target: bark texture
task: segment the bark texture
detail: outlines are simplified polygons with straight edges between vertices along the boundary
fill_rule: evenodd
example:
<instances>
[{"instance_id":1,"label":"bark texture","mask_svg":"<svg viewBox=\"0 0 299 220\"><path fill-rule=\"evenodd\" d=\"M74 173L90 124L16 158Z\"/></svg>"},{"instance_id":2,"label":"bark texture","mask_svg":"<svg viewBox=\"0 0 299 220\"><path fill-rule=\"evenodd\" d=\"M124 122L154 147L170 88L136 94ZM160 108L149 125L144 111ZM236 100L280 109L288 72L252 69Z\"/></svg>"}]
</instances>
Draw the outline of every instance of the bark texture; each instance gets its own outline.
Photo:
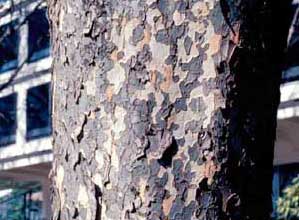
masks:
<instances>
[{"instance_id":1,"label":"bark texture","mask_svg":"<svg viewBox=\"0 0 299 220\"><path fill-rule=\"evenodd\" d=\"M244 219L265 220L270 218L272 165L276 123L276 113L279 100L280 63L288 28L288 18L282 14L287 12L287 1L278 4L270 0L191 0L49 0L49 13L51 21L54 63L53 86L54 165L52 170L53 188L53 220L83 219L88 220L139 220L143 219L180 220L201 220Z\"/></svg>"}]
</instances>

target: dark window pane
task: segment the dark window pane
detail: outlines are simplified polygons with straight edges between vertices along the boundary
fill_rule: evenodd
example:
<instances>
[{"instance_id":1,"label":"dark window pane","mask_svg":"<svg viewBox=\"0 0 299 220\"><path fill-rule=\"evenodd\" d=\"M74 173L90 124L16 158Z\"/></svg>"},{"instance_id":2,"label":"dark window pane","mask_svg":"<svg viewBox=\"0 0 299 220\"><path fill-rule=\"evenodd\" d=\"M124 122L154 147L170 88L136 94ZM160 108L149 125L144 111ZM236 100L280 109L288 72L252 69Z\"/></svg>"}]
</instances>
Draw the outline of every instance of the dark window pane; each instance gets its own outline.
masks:
<instances>
[{"instance_id":1,"label":"dark window pane","mask_svg":"<svg viewBox=\"0 0 299 220\"><path fill-rule=\"evenodd\" d=\"M286 55L285 65L286 69L283 73L282 76L282 83L284 83L292 81L299 80L299 58L298 60L299 52L299 14L295 12L297 11L298 5L296 4L297 5L293 5L293 19L292 24L289 31L289 40Z\"/></svg>"},{"instance_id":2,"label":"dark window pane","mask_svg":"<svg viewBox=\"0 0 299 220\"><path fill-rule=\"evenodd\" d=\"M26 110L27 118L27 129L26 138L28 139L32 139L40 137L49 135L51 132L51 128L50 124L51 120L50 115L49 95L50 83L42 85L35 87L34 87L28 90L27 97L27 112Z\"/></svg>"},{"instance_id":3,"label":"dark window pane","mask_svg":"<svg viewBox=\"0 0 299 220\"><path fill-rule=\"evenodd\" d=\"M35 11L28 17L29 31L28 43L29 47L29 62L32 62L45 57L49 56L50 37L49 36L49 25L48 20L46 14L46 9L39 9Z\"/></svg>"},{"instance_id":4,"label":"dark window pane","mask_svg":"<svg viewBox=\"0 0 299 220\"><path fill-rule=\"evenodd\" d=\"M17 22L15 21L0 27L0 40L1 38L0 47L0 73L6 71L16 68L18 63L18 51L19 35L17 29Z\"/></svg>"},{"instance_id":5,"label":"dark window pane","mask_svg":"<svg viewBox=\"0 0 299 220\"><path fill-rule=\"evenodd\" d=\"M282 83L283 83L299 80L299 66L293 66L295 67L291 67L284 71L282 75Z\"/></svg>"},{"instance_id":6,"label":"dark window pane","mask_svg":"<svg viewBox=\"0 0 299 220\"><path fill-rule=\"evenodd\" d=\"M16 126L17 128L16 121L16 102L17 96L14 92L14 94L4 97L0 98L0 146L11 144L15 142Z\"/></svg>"}]
</instances>

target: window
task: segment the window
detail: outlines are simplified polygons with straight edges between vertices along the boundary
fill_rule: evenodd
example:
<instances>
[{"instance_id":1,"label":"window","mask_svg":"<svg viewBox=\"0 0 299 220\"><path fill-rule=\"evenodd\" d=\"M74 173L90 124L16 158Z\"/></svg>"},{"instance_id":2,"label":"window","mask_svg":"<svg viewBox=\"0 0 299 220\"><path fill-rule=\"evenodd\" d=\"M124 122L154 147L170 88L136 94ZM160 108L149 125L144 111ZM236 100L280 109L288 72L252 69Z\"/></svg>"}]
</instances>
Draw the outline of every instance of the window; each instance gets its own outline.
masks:
<instances>
[{"instance_id":1,"label":"window","mask_svg":"<svg viewBox=\"0 0 299 220\"><path fill-rule=\"evenodd\" d=\"M51 131L51 125L50 127L51 122L50 113L50 98L49 96L50 84L48 83L36 87L30 88L27 93L27 108L26 112L27 118L27 129L26 136L27 140L33 139L41 137L50 135Z\"/></svg>"},{"instance_id":2,"label":"window","mask_svg":"<svg viewBox=\"0 0 299 220\"><path fill-rule=\"evenodd\" d=\"M45 8L43 9L39 9L34 11L28 18L29 34L28 38L29 52L28 56L29 62L33 62L39 59L45 58L45 57L49 56L50 37L49 36L49 25L48 20L46 16L46 10Z\"/></svg>"},{"instance_id":3,"label":"window","mask_svg":"<svg viewBox=\"0 0 299 220\"><path fill-rule=\"evenodd\" d=\"M299 66L293 66L295 67L291 67L284 71L283 70L282 77L282 83L283 83L299 80Z\"/></svg>"},{"instance_id":4,"label":"window","mask_svg":"<svg viewBox=\"0 0 299 220\"><path fill-rule=\"evenodd\" d=\"M0 4L3 3L7 2L9 0L0 0Z\"/></svg>"},{"instance_id":5,"label":"window","mask_svg":"<svg viewBox=\"0 0 299 220\"><path fill-rule=\"evenodd\" d=\"M287 48L286 55L285 66L287 69L283 72L282 77L282 83L284 83L292 81L299 80L299 63L298 59L299 53L299 14L296 12L298 8L298 5L293 5L293 10L292 14L293 18L292 24L289 31L288 47Z\"/></svg>"},{"instance_id":6,"label":"window","mask_svg":"<svg viewBox=\"0 0 299 220\"><path fill-rule=\"evenodd\" d=\"M17 67L18 63L18 51L19 35L17 29L17 22L15 21L0 27L0 40L1 38L0 47L0 73L2 73L6 71L11 70Z\"/></svg>"},{"instance_id":7,"label":"window","mask_svg":"<svg viewBox=\"0 0 299 220\"><path fill-rule=\"evenodd\" d=\"M0 98L0 146L8 145L13 143L15 142L15 138L17 123L16 118L16 103L17 97L16 93L15 93L8 96Z\"/></svg>"}]
</instances>

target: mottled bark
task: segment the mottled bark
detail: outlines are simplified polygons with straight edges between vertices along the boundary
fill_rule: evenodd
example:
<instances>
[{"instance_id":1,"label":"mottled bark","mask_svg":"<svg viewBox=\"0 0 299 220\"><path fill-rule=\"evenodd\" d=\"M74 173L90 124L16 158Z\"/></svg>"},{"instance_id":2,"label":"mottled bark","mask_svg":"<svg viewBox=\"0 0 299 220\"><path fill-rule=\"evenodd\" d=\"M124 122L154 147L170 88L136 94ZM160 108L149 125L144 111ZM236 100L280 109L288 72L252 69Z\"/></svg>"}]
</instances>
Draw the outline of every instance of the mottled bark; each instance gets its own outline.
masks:
<instances>
[{"instance_id":1,"label":"mottled bark","mask_svg":"<svg viewBox=\"0 0 299 220\"><path fill-rule=\"evenodd\" d=\"M195 220L244 219L265 220L270 218L272 165L276 122L276 114L279 98L280 65L282 52L287 36L287 23L287 5L287 1L257 0L129 0L49 0L49 11L52 27L53 54L54 58L53 89L54 162L52 171L53 181L53 219L115 220L122 219L139 220L144 219Z\"/></svg>"}]
</instances>

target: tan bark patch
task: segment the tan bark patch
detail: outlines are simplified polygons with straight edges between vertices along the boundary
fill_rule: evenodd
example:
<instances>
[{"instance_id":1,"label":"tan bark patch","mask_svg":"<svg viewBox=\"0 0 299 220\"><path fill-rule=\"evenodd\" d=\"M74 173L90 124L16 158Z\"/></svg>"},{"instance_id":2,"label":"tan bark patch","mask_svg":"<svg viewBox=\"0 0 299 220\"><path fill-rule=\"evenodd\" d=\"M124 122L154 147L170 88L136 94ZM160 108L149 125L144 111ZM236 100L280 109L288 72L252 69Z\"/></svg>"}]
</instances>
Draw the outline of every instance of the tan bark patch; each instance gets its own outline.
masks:
<instances>
[{"instance_id":1,"label":"tan bark patch","mask_svg":"<svg viewBox=\"0 0 299 220\"><path fill-rule=\"evenodd\" d=\"M63 186L64 174L64 170L62 166L60 164L59 167L57 169L56 182L56 186L58 190L60 198L60 209L62 210L64 205L65 199L65 197L63 193Z\"/></svg>"},{"instance_id":2,"label":"tan bark patch","mask_svg":"<svg viewBox=\"0 0 299 220\"><path fill-rule=\"evenodd\" d=\"M210 38L209 43L209 54L212 55L216 54L220 49L221 42L222 36L217 34L215 34Z\"/></svg>"},{"instance_id":3,"label":"tan bark patch","mask_svg":"<svg viewBox=\"0 0 299 220\"><path fill-rule=\"evenodd\" d=\"M115 49L115 51L114 49L110 56L111 60L116 61L118 60L118 55L117 57L118 52L119 51Z\"/></svg>"},{"instance_id":4,"label":"tan bark patch","mask_svg":"<svg viewBox=\"0 0 299 220\"><path fill-rule=\"evenodd\" d=\"M233 43L238 44L239 44L240 38L240 24L236 24L235 26L234 24L234 28L233 26L235 34L231 33L231 34L230 38Z\"/></svg>"},{"instance_id":5,"label":"tan bark patch","mask_svg":"<svg viewBox=\"0 0 299 220\"><path fill-rule=\"evenodd\" d=\"M106 95L109 102L113 101L112 100L113 94L113 89L114 91L113 86L112 87L111 85L107 87L106 91Z\"/></svg>"},{"instance_id":6,"label":"tan bark patch","mask_svg":"<svg viewBox=\"0 0 299 220\"><path fill-rule=\"evenodd\" d=\"M167 123L167 128L170 129L172 124L176 121L176 115L172 115L168 118Z\"/></svg>"},{"instance_id":7,"label":"tan bark patch","mask_svg":"<svg viewBox=\"0 0 299 220\"><path fill-rule=\"evenodd\" d=\"M157 71L155 70L151 71L150 72L150 81L153 87L156 87L157 75Z\"/></svg>"},{"instance_id":8,"label":"tan bark patch","mask_svg":"<svg viewBox=\"0 0 299 220\"><path fill-rule=\"evenodd\" d=\"M167 90L168 90L170 86L172 81L173 71L171 66L167 65L168 66L164 66L164 72L163 70L164 78L164 82L161 83L160 88L162 91L167 92Z\"/></svg>"},{"instance_id":9,"label":"tan bark patch","mask_svg":"<svg viewBox=\"0 0 299 220\"><path fill-rule=\"evenodd\" d=\"M146 195L147 189L146 190L147 186L147 181L143 179L141 179L139 183L139 188L140 190L139 195L143 203L145 203L146 199Z\"/></svg>"},{"instance_id":10,"label":"tan bark patch","mask_svg":"<svg viewBox=\"0 0 299 220\"><path fill-rule=\"evenodd\" d=\"M187 195L186 203L190 203L190 202L195 200L196 195L197 187L196 185L191 185L193 186L190 186L188 190Z\"/></svg>"},{"instance_id":11,"label":"tan bark patch","mask_svg":"<svg viewBox=\"0 0 299 220\"><path fill-rule=\"evenodd\" d=\"M56 181L57 187L58 189L62 189L62 185L64 177L64 170L62 166L60 164L59 167L57 169Z\"/></svg>"},{"instance_id":12,"label":"tan bark patch","mask_svg":"<svg viewBox=\"0 0 299 220\"><path fill-rule=\"evenodd\" d=\"M148 27L147 25L144 31L144 37L141 42L141 48L143 48L143 46L147 44L147 45L149 44L151 40L151 35L152 37L151 33L149 25Z\"/></svg>"},{"instance_id":13,"label":"tan bark patch","mask_svg":"<svg viewBox=\"0 0 299 220\"><path fill-rule=\"evenodd\" d=\"M205 163L202 168L204 169L202 171L205 177L208 178L208 184L211 184L212 183L212 179L215 173L220 170L218 166L213 162L215 161L209 161Z\"/></svg>"},{"instance_id":14,"label":"tan bark patch","mask_svg":"<svg viewBox=\"0 0 299 220\"><path fill-rule=\"evenodd\" d=\"M173 202L175 198L174 196L170 196L170 197L164 200L162 205L163 211L166 216L169 215Z\"/></svg>"}]
</instances>

